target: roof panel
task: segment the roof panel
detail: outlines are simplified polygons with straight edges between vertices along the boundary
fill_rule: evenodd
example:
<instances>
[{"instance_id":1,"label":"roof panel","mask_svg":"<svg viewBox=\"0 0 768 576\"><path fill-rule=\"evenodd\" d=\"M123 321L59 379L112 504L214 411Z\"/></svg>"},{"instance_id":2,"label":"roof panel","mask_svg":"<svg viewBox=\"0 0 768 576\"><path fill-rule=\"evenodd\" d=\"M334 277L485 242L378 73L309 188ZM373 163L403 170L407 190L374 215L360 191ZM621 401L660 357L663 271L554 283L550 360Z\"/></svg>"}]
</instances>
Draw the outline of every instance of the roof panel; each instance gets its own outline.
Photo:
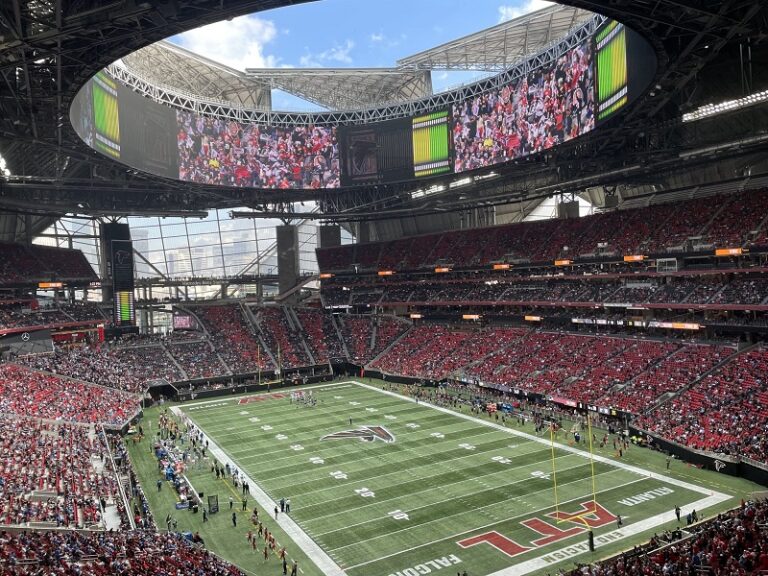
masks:
<instances>
[{"instance_id":1,"label":"roof panel","mask_svg":"<svg viewBox=\"0 0 768 576\"><path fill-rule=\"evenodd\" d=\"M330 110L346 110L365 109L392 103L424 98L432 94L431 76L428 70L403 70L390 68L358 69L345 68L337 69L324 69L247 69L246 73L249 78L303 98Z\"/></svg>"},{"instance_id":2,"label":"roof panel","mask_svg":"<svg viewBox=\"0 0 768 576\"><path fill-rule=\"evenodd\" d=\"M504 71L526 57L541 51L553 42L566 35L568 31L592 17L591 12L563 5L555 5L502 23L498 25L399 60L398 67L403 68L438 70L465 70Z\"/></svg>"},{"instance_id":3,"label":"roof panel","mask_svg":"<svg viewBox=\"0 0 768 576\"><path fill-rule=\"evenodd\" d=\"M271 94L269 86L248 77L242 72L221 64L166 41L160 41L128 55L122 59L122 65L141 78L155 85L171 87L181 92L211 100L229 102L235 106L253 109L269 109L271 105Z\"/></svg>"},{"instance_id":4,"label":"roof panel","mask_svg":"<svg viewBox=\"0 0 768 576\"><path fill-rule=\"evenodd\" d=\"M592 16L590 12L563 5L554 5L400 60L395 68L355 69L248 69L243 73L165 41L158 42L123 58L122 64L134 74L152 84L203 99L229 103L235 107L254 109L269 109L271 104L271 88L277 88L333 111L365 109L427 97L432 94L431 69L499 71L508 69L526 57L541 51Z\"/></svg>"}]
</instances>

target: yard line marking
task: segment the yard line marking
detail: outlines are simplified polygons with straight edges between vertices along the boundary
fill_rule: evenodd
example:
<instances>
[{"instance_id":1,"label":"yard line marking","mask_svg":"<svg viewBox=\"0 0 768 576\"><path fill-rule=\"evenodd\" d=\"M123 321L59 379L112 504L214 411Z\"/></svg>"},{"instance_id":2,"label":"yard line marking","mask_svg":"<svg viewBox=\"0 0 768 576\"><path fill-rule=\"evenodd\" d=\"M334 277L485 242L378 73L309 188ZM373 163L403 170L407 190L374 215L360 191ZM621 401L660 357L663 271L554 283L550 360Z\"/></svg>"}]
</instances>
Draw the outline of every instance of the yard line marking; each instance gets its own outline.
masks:
<instances>
[{"instance_id":1,"label":"yard line marking","mask_svg":"<svg viewBox=\"0 0 768 576\"><path fill-rule=\"evenodd\" d=\"M330 426L348 426L348 418L352 415L357 421L363 417L370 420L378 419L377 416L362 415L358 409L346 410L326 411L323 407L308 413L301 409L294 406L286 411L271 409L268 416L261 414L262 418L288 426L305 422L307 414L311 414L318 421L326 422ZM396 404L389 404L383 409L400 414L403 419L414 411L414 406L407 406L398 410L393 408L398 404L402 405L401 401ZM213 423L207 427L212 434L224 430L231 425L230 421L223 423ZM233 413L226 413L227 416L241 418L242 430L248 430L255 427L245 423L251 421ZM443 422L428 427L430 429L447 425ZM216 417L221 417L223 412L219 411ZM260 414L257 410L251 414ZM183 404L182 409L187 408ZM232 408L237 407L233 404ZM399 420L396 424L400 424Z\"/></svg>"},{"instance_id":2,"label":"yard line marking","mask_svg":"<svg viewBox=\"0 0 768 576\"><path fill-rule=\"evenodd\" d=\"M245 432L251 432L261 437L259 430L261 425L265 422L272 422L273 429L278 430L282 429L285 433L290 433L294 438L309 441L319 441L321 434L318 430L324 428L331 430L337 430L350 427L348 423L344 423L337 420L301 431L296 431L293 422L289 420L265 419L259 422L242 428L236 433L226 433L227 427L206 427L210 434L219 438L240 435ZM448 433L462 433L474 430L482 430L478 434L490 431L487 427L481 427L471 423L459 422L461 426ZM408 436L401 436L398 444L413 442L419 437L410 431L402 433ZM358 423L353 424L353 428L362 425L377 425L381 423L375 418L360 419ZM387 423L386 428L399 431L400 425ZM428 434L433 428L425 427L419 432ZM446 429L445 423L439 423L434 428ZM305 423L306 418L295 421ZM222 429L225 433L219 433Z\"/></svg>"},{"instance_id":3,"label":"yard line marking","mask_svg":"<svg viewBox=\"0 0 768 576\"><path fill-rule=\"evenodd\" d=\"M366 481L366 479L358 479L340 484L335 484L331 486L308 492L302 492L302 496L328 490L334 490L349 484L353 484ZM339 500L347 499L347 495L342 497L303 506L305 509L311 506L327 505ZM466 482L476 481L478 477L473 477L454 482L440 485L440 488L457 485ZM354 511L362 508L402 497L401 495L393 498L380 499L367 505L355 507ZM421 481L440 476L443 472L441 473L415 477L413 479ZM502 473L508 474L510 469L502 469L482 475L482 478ZM436 490L434 486L430 486L424 489L414 492L410 492L408 496ZM333 513L328 515L306 520L308 522L336 515L348 511L348 510ZM537 460L529 465L537 465L543 462L551 462L551 455L545 460ZM385 476L394 473L402 474L402 471L398 470L381 476ZM526 477L521 481L529 481L531 477ZM556 458L564 458L572 455L563 455ZM478 454L472 454L468 456L475 456ZM397 486L390 484L392 487Z\"/></svg>"},{"instance_id":4,"label":"yard line marking","mask_svg":"<svg viewBox=\"0 0 768 576\"><path fill-rule=\"evenodd\" d=\"M621 462L618 462L596 454L592 456L589 452L554 441L555 446L562 450L580 455L587 459L591 457L597 462L608 464L642 476L654 479L702 494L716 496L722 496L731 497L718 492L712 493L712 490L664 475ZM522 438L531 440L550 447L552 442L546 439L480 419L476 417L453 411L443 407L420 402L422 406L445 413L452 414L463 419L480 423ZM409 400L408 398L387 390L382 390L364 383L356 382L358 386L384 394Z\"/></svg>"},{"instance_id":5,"label":"yard line marking","mask_svg":"<svg viewBox=\"0 0 768 576\"><path fill-rule=\"evenodd\" d=\"M372 522L384 519L384 517L377 517L355 524L349 525L316 535L320 537L340 530L344 530ZM451 497L435 502L413 508L409 508L406 512L410 513L413 511L441 504L450 501L455 500L455 497ZM508 501L508 497L507 499L492 503L479 508L468 509L457 513L458 514L472 512L491 506L495 506ZM530 478L523 478L523 479L508 483L491 489L504 489L519 483L527 482ZM549 486L548 487L532 492L526 494L538 494L538 493L550 491L553 487ZM562 485L565 486L585 480L581 478ZM409 525L408 528L416 528L426 523L419 523L421 524ZM577 467L569 467L567 468L563 468L563 471L570 470ZM317 518L307 521L312 522L315 520L328 517L329 516ZM616 472L616 470L607 471L606 474ZM451 517L449 516L443 516L441 519ZM352 512L353 510L347 510L344 512ZM464 481L470 481L474 479L468 479ZM384 500L380 500L379 503L386 501ZM617 488L617 487L611 488L609 490ZM408 497L412 496L408 493ZM356 507L353 511L357 511ZM429 521L431 522L435 520L434 519ZM642 480L641 478L636 481Z\"/></svg>"},{"instance_id":6,"label":"yard line marking","mask_svg":"<svg viewBox=\"0 0 768 576\"><path fill-rule=\"evenodd\" d=\"M303 484L313 483L325 479L325 476L321 475L299 483L291 483L289 487L297 487ZM469 454L446 461L453 462L460 459L486 454L496 449L489 449L489 450ZM381 458L379 454L373 454L373 455L361 458L357 458L353 464L357 464L365 460L373 458L377 459ZM324 464L311 468L314 470L323 471L323 468L338 467L338 464ZM275 480L282 480L296 474L302 474L306 475L306 469L292 474L283 474ZM450 450L436 451L429 452L429 455L441 455L454 449L452 447ZM522 452L514 456L525 456L536 452ZM415 466L410 469L417 469L426 466L432 466L435 464L423 464L425 465ZM280 469L278 468L273 468L269 469L260 469L260 471L272 471ZM399 471L384 474L402 473ZM383 476L379 474L376 478ZM301 493L306 495L306 492ZM366 480L367 478L361 479Z\"/></svg>"},{"instance_id":7,"label":"yard line marking","mask_svg":"<svg viewBox=\"0 0 768 576\"><path fill-rule=\"evenodd\" d=\"M285 532L308 556L325 576L347 576L346 572L307 534L303 531L289 515L281 514L276 522ZM271 499L258 483L253 480L250 476L240 469L241 474L246 478L251 488L251 492L255 499L264 510L269 511L276 507L276 502ZM221 462L235 467L235 462L204 432L205 438L209 441L208 450ZM172 407L171 411L178 417L182 417L192 420L189 416L182 413L179 407Z\"/></svg>"},{"instance_id":8,"label":"yard line marking","mask_svg":"<svg viewBox=\"0 0 768 576\"><path fill-rule=\"evenodd\" d=\"M331 408L327 409L323 406L307 411L295 405L285 405L285 409L277 409L273 406L268 410L270 418L275 421L288 424L295 422L303 422L308 414L313 414L317 420L327 420L329 425L343 426L350 416L357 418L363 416L358 408L335 410ZM416 411L416 406L407 404L403 405L402 400L396 402L383 404L378 404L381 410L385 410L401 415L404 419L406 414L410 414ZM219 423L208 427L212 433L226 428L231 423ZM241 406L233 403L227 410L239 408ZM259 414L259 410L252 409L252 414ZM187 409L188 405L181 405L181 409ZM250 405L261 409L263 405ZM222 410L216 414L221 417ZM232 417L240 414L231 413Z\"/></svg>"},{"instance_id":9,"label":"yard line marking","mask_svg":"<svg viewBox=\"0 0 768 576\"><path fill-rule=\"evenodd\" d=\"M448 518L474 512L491 506L487 505L480 508L470 509L466 509L459 512L438 518L434 518L428 521L415 525L406 527L395 531L391 531L368 538L365 542L368 543L379 538L388 537L401 532L406 532L413 529L418 528L437 522L441 522ZM637 478L628 482L612 488L600 492L604 492L616 489L646 480L643 478ZM352 546L357 546L361 542L357 542L329 550L334 552ZM522 514L515 517L535 514L543 509L539 509ZM583 481L583 477L579 479L563 485L567 485ZM508 520L498 520L493 523L496 524L505 522ZM554 508L550 503L545 509ZM616 472L616 469L605 473L608 474ZM584 494L579 499L585 499Z\"/></svg>"},{"instance_id":10,"label":"yard line marking","mask_svg":"<svg viewBox=\"0 0 768 576\"><path fill-rule=\"evenodd\" d=\"M273 452L261 452L247 456L242 456L236 459L245 463L249 460L256 458L267 460L271 463L279 462L282 460L290 460L295 458L295 454L286 454L286 456L278 458L269 458L269 455L275 453ZM338 447L332 446L312 448L308 443L308 449L311 450L313 455L325 456L326 453L337 454L339 453ZM424 449L424 453L416 452L416 448L406 449L413 451L415 456L423 457L435 454L443 454L453 450L457 447L453 446L448 450L432 451L426 450L430 447L422 445L419 450ZM381 454L377 453L373 453L353 460L355 464L370 459L381 459ZM259 466L260 473L267 473L281 470L281 463L280 465L265 467ZM467 455L481 455L496 450L504 450L503 446L502 448L490 448ZM542 450L521 452L515 455L519 456L529 455ZM494 431L484 431L473 437L494 433ZM281 473L279 478L281 479L297 473L285 474ZM276 452L285 453L285 448ZM349 446L355 446L350 441ZM405 443L400 443L401 448ZM430 465L425 463L423 466Z\"/></svg>"},{"instance_id":11,"label":"yard line marking","mask_svg":"<svg viewBox=\"0 0 768 576\"><path fill-rule=\"evenodd\" d=\"M233 456L245 462L251 459L258 459L267 461L271 464L278 463L277 465L261 468L262 471L278 470L281 466L280 460L290 459L290 454L285 453L285 446L275 443L271 443L275 450L259 450L258 454L253 453L253 447L245 448L230 452ZM301 442L320 455L324 453L336 453L340 450L331 443L320 441L317 431L290 436L297 442ZM472 439L494 433L496 431L476 426L469 428L464 428L454 431L465 435L462 437ZM409 439L403 436L398 436L399 440L396 444L401 447L407 447L411 445L423 446L422 439ZM266 441L273 437L255 430L254 433L259 441ZM217 434L210 432L218 438L224 438L227 434ZM350 441L345 445L349 447L355 446L354 442ZM278 428L273 427L271 432L279 432ZM278 457L271 457L277 454L283 455ZM523 446L533 443L524 443ZM205 431L209 432L208 426ZM452 438L446 441L451 442ZM317 444L313 448L312 444Z\"/></svg>"}]
</instances>

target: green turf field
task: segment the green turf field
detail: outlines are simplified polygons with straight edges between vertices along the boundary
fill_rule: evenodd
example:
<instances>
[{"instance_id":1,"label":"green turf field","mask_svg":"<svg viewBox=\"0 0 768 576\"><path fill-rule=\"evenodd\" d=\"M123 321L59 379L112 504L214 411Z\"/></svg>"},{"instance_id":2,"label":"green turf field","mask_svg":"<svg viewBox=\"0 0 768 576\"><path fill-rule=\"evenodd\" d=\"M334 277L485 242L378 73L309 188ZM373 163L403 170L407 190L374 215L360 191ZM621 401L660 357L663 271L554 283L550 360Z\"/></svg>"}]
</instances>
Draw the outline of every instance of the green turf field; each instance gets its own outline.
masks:
<instances>
[{"instance_id":1,"label":"green turf field","mask_svg":"<svg viewBox=\"0 0 768 576\"><path fill-rule=\"evenodd\" d=\"M264 516L280 498L291 498L291 513L266 523L293 558L299 559L302 574L348 574L352 576L414 576L418 574L468 572L469 576L543 574L581 562L595 561L646 540L654 532L677 526L673 510L677 503L685 514L694 507L703 518L733 506L756 487L744 481L674 463L667 474L663 456L635 446L620 461L610 446L590 457L587 446L570 447L563 433L554 449L548 436L535 436L532 425L500 427L495 420L426 405L367 384L344 382L312 389L319 402L313 408L289 402L288 392L190 403L175 408L196 423L211 440L212 453L222 462L230 460L253 480L250 502L258 501ZM218 494L222 511L202 528L207 545L254 574L273 573L277 564L268 567L247 545L248 515L244 512L233 529L227 501L231 494L238 510L240 494L227 480L216 481L209 468L192 469L187 474L197 490ZM147 491L159 519L166 513L153 489L152 463L138 464L141 476L149 476ZM587 548L587 526L593 529L597 550L592 554ZM199 518L184 517L184 529L199 529ZM323 436L352 431L347 437L320 440Z\"/></svg>"}]
</instances>

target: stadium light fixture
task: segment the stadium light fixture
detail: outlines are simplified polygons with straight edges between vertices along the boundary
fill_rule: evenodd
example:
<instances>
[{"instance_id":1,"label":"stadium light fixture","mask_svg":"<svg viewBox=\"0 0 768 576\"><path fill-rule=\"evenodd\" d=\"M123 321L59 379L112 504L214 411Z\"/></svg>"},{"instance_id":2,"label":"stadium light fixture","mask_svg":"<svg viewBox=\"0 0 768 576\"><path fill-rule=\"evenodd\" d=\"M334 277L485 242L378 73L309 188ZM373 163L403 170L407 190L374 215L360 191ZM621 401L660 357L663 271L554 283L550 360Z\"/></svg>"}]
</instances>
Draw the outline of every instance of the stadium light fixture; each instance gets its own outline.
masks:
<instances>
[{"instance_id":1,"label":"stadium light fixture","mask_svg":"<svg viewBox=\"0 0 768 576\"><path fill-rule=\"evenodd\" d=\"M751 106L757 104L768 101L768 90L764 90L738 99L724 101L717 104L708 104L700 107L692 112L683 114L683 122L690 122Z\"/></svg>"},{"instance_id":2,"label":"stadium light fixture","mask_svg":"<svg viewBox=\"0 0 768 576\"><path fill-rule=\"evenodd\" d=\"M473 183L474 181L472 177L465 177L467 178L462 178L454 181L449 184L449 188L456 188L468 185Z\"/></svg>"},{"instance_id":3,"label":"stadium light fixture","mask_svg":"<svg viewBox=\"0 0 768 576\"><path fill-rule=\"evenodd\" d=\"M0 155L0 175L6 177L10 176L10 171L7 167L6 162L1 153Z\"/></svg>"}]
</instances>

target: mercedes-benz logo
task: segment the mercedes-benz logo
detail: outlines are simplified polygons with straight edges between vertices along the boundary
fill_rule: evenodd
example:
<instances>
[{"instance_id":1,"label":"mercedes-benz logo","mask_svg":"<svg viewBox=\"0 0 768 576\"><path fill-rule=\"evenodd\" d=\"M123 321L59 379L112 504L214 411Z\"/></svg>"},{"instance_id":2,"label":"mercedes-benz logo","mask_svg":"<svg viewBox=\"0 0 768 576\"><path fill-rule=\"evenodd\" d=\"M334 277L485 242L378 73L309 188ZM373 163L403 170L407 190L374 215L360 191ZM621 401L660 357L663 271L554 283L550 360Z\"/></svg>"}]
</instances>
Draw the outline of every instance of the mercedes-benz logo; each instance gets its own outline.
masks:
<instances>
[{"instance_id":1,"label":"mercedes-benz logo","mask_svg":"<svg viewBox=\"0 0 768 576\"><path fill-rule=\"evenodd\" d=\"M24 332L21 337L24 342L25 340L25 342L30 340L30 335L28 332Z\"/></svg>"}]
</instances>

